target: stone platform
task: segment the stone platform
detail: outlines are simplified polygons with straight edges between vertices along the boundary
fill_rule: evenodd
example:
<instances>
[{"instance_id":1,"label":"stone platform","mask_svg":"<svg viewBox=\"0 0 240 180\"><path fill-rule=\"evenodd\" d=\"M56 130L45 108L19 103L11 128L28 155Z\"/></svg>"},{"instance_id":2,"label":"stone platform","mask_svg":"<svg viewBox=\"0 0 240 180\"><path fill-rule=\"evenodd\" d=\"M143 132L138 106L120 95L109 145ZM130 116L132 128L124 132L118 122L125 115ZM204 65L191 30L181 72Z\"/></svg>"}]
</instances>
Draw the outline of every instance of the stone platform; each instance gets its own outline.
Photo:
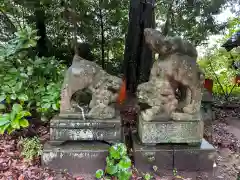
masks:
<instances>
[{"instance_id":1,"label":"stone platform","mask_svg":"<svg viewBox=\"0 0 240 180\"><path fill-rule=\"evenodd\" d=\"M203 139L201 144L195 147L193 146L170 144L172 145L158 144L160 145L150 146L142 145L136 133L133 137L133 152L134 156L135 166L140 172L149 172L153 171L153 166L157 166L158 168L164 170L172 170L175 168L180 171L193 171L212 172L213 170L214 158L216 157L214 155L215 151L214 147L207 142L207 141Z\"/></svg>"},{"instance_id":2,"label":"stone platform","mask_svg":"<svg viewBox=\"0 0 240 180\"><path fill-rule=\"evenodd\" d=\"M109 145L104 143L98 142L88 141L90 142L69 142L65 143L60 146L51 146L50 144L46 143L44 146L42 157L42 164L44 167L48 167L57 171L66 170L70 173L74 175L79 175L88 177L89 180L95 177L95 172L99 169L105 169L105 164L106 158L108 154Z\"/></svg>"},{"instance_id":3,"label":"stone platform","mask_svg":"<svg viewBox=\"0 0 240 180\"><path fill-rule=\"evenodd\" d=\"M175 120L153 121L147 122L149 121L144 121L140 115L138 123L138 132L142 143L150 145L150 144L169 143L183 143L194 144L201 143L203 137L204 125L203 121L199 117L195 119L189 120Z\"/></svg>"},{"instance_id":4,"label":"stone platform","mask_svg":"<svg viewBox=\"0 0 240 180\"><path fill-rule=\"evenodd\" d=\"M81 116L81 114L64 114L66 115L56 116L50 121L50 143L53 145L59 145L66 141L70 141L93 140L97 140L110 142L121 142L122 138L121 121L120 117L112 119L89 119L83 120Z\"/></svg>"}]
</instances>

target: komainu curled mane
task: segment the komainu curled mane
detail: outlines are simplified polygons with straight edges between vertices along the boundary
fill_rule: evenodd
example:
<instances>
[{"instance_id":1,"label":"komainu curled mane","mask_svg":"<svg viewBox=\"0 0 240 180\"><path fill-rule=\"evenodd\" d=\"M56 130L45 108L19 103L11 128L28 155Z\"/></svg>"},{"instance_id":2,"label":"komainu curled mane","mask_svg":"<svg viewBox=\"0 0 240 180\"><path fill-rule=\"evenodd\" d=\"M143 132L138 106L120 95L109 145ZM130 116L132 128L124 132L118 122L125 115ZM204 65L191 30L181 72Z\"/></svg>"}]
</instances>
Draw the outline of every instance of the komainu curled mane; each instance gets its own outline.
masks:
<instances>
[{"instance_id":1,"label":"komainu curled mane","mask_svg":"<svg viewBox=\"0 0 240 180\"><path fill-rule=\"evenodd\" d=\"M182 88L183 94L185 93L184 101L184 105L182 109L184 113L193 114L200 111L202 95L202 91L204 79L204 74L200 70L196 61L197 59L197 52L195 47L190 43L178 37L165 37L158 31L147 27L144 31L145 41L148 45L152 51L159 54L160 59L155 62L151 71L151 78L161 77L171 83L173 89L179 88L180 86L185 88Z\"/></svg>"}]
</instances>

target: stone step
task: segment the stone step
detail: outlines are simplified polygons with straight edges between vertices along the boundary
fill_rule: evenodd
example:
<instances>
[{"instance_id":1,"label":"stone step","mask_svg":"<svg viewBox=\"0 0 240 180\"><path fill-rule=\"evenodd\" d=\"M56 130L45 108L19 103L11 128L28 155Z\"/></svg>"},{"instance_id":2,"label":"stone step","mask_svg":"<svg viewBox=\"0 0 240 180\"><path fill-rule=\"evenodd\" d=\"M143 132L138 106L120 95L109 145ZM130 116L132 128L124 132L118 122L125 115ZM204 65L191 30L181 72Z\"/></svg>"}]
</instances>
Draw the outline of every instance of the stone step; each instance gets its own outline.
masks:
<instances>
[{"instance_id":1,"label":"stone step","mask_svg":"<svg viewBox=\"0 0 240 180\"><path fill-rule=\"evenodd\" d=\"M177 145L173 144L170 145L166 144L161 144L153 146L143 145L140 141L136 134L133 137L133 152L134 156L135 166L139 171L144 172L149 172L153 171L153 166L159 167L157 169L172 170L175 168L180 171L195 171L212 172L215 159L215 151L214 147L210 144L204 139L203 139L201 144L198 146Z\"/></svg>"},{"instance_id":2,"label":"stone step","mask_svg":"<svg viewBox=\"0 0 240 180\"><path fill-rule=\"evenodd\" d=\"M76 176L87 177L88 180L95 179L95 172L99 169L104 169L105 167L106 158L108 154L109 145L104 143L90 141L92 142L68 142L60 146L53 146L47 143L44 145L43 152L41 159L42 165L57 171L66 170L70 173Z\"/></svg>"}]
</instances>

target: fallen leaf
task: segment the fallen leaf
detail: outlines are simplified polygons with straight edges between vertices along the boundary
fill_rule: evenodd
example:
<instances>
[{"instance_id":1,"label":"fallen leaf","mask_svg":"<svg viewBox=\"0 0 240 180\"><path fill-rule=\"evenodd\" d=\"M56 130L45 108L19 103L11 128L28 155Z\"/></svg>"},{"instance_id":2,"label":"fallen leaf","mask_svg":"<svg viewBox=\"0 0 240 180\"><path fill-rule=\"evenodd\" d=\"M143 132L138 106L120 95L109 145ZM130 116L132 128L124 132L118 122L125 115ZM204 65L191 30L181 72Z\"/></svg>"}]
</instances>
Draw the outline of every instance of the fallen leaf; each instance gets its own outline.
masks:
<instances>
[{"instance_id":1,"label":"fallen leaf","mask_svg":"<svg viewBox=\"0 0 240 180\"><path fill-rule=\"evenodd\" d=\"M18 178L18 180L24 180L25 177L22 173Z\"/></svg>"}]
</instances>

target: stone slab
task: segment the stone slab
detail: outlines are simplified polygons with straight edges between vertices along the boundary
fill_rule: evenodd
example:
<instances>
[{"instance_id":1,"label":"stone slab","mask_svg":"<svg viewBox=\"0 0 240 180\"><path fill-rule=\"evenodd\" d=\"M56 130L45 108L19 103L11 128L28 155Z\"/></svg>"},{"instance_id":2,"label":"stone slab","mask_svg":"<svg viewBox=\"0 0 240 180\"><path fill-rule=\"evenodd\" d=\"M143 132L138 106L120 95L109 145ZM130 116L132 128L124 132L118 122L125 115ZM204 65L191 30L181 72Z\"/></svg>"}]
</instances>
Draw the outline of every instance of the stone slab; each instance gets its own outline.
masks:
<instances>
[{"instance_id":1,"label":"stone slab","mask_svg":"<svg viewBox=\"0 0 240 180\"><path fill-rule=\"evenodd\" d=\"M201 105L201 110L202 118L205 124L206 123L211 123L213 120L215 116L214 111L213 113L212 103L206 102L202 102Z\"/></svg>"},{"instance_id":2,"label":"stone slab","mask_svg":"<svg viewBox=\"0 0 240 180\"><path fill-rule=\"evenodd\" d=\"M142 145L137 135L135 133L133 136L133 148L134 164L138 171L143 172L149 172L153 171L153 166L157 166L160 169L172 169L173 167L173 147L170 145L164 145L150 146Z\"/></svg>"},{"instance_id":3,"label":"stone slab","mask_svg":"<svg viewBox=\"0 0 240 180\"><path fill-rule=\"evenodd\" d=\"M189 121L189 120L185 121L181 120L177 121L169 120L171 121L144 121L141 116L139 116L138 127L138 131L141 142L145 144L149 144L168 143L187 143L192 144L201 143L203 136L204 125L203 121L198 119Z\"/></svg>"},{"instance_id":4,"label":"stone slab","mask_svg":"<svg viewBox=\"0 0 240 180\"><path fill-rule=\"evenodd\" d=\"M181 171L206 171L211 172L213 171L213 167L216 156L215 155L216 151L215 148L204 139L203 139L200 145L201 146L192 147L185 145L174 145L174 168Z\"/></svg>"},{"instance_id":5,"label":"stone slab","mask_svg":"<svg viewBox=\"0 0 240 180\"><path fill-rule=\"evenodd\" d=\"M168 171L160 169L159 169L158 173L160 177L160 180L219 180L214 173L215 172L203 171L177 171L176 175L173 174L173 170L169 171L168 169ZM180 178L175 177L177 176L180 176ZM221 180L223 180L222 178Z\"/></svg>"},{"instance_id":6,"label":"stone slab","mask_svg":"<svg viewBox=\"0 0 240 180\"><path fill-rule=\"evenodd\" d=\"M213 98L212 93L211 94L208 90L204 89L203 95L202 98L202 102L207 102L212 103L213 102Z\"/></svg>"},{"instance_id":7,"label":"stone slab","mask_svg":"<svg viewBox=\"0 0 240 180\"><path fill-rule=\"evenodd\" d=\"M90 119L84 120L76 118L71 118L67 119L62 117L56 116L50 121L50 141L53 142L58 142L56 141L62 142L74 140L76 141L87 140L98 140L112 142L119 142L122 140L122 136L121 119L120 118L101 120L103 119Z\"/></svg>"},{"instance_id":8,"label":"stone slab","mask_svg":"<svg viewBox=\"0 0 240 180\"><path fill-rule=\"evenodd\" d=\"M43 153L41 158L42 166L50 168L57 171L62 170L66 170L70 173L74 175L82 175L90 177L95 177L95 172L99 169L105 169L105 160L108 154L108 150L110 146L104 143L96 142L69 142L65 144L60 146L52 146L48 143L44 144Z\"/></svg>"}]
</instances>

